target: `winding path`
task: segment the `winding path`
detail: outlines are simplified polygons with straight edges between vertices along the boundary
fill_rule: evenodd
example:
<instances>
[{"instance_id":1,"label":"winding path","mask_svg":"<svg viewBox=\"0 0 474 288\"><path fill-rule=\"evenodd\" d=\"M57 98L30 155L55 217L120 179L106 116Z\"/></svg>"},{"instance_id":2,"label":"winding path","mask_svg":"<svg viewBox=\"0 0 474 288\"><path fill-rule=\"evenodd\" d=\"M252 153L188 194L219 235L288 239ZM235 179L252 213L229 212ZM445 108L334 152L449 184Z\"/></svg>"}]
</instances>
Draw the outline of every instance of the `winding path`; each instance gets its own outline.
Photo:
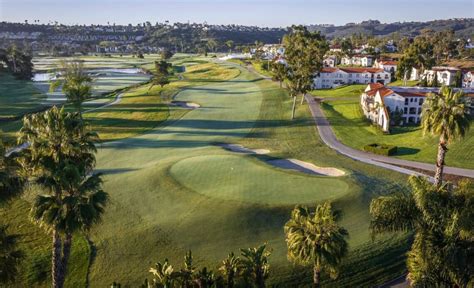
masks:
<instances>
[{"instance_id":1,"label":"winding path","mask_svg":"<svg viewBox=\"0 0 474 288\"><path fill-rule=\"evenodd\" d=\"M342 154L359 161L385 168L406 174L424 175L423 174L398 166L402 166L429 171L435 171L435 165L419 162L406 160L369 153L348 147L340 142L336 137L331 127L329 122L322 111L319 104L321 99L315 99L313 96L306 94L305 98L308 104L321 138L325 144ZM455 175L465 177L474 178L474 170L454 167L449 167L445 166L444 171L447 174Z\"/></svg>"},{"instance_id":2,"label":"winding path","mask_svg":"<svg viewBox=\"0 0 474 288\"><path fill-rule=\"evenodd\" d=\"M347 146L340 142L335 135L331 127L329 122L320 107L320 101L324 99L317 98L315 99L312 95L306 94L305 97L319 133L319 136L326 145L340 153L355 160L374 165L409 175L429 176L400 166L409 167L429 171L435 171L436 165L414 161L405 160L393 157L389 157L365 152ZM474 170L445 166L444 169L444 173L454 175L465 177L474 178ZM271 80L271 77L266 76L259 73L251 66L247 66L248 70L256 74L260 77L267 80Z\"/></svg>"}]
</instances>

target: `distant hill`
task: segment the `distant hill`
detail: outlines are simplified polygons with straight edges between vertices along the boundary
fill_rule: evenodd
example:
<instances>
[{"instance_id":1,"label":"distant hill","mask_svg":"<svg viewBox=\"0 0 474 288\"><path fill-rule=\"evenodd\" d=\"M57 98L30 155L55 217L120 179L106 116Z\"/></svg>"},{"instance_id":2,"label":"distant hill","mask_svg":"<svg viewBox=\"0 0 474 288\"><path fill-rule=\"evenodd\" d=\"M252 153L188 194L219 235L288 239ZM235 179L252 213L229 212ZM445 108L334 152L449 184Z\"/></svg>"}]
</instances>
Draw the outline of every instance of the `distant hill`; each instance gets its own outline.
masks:
<instances>
[{"instance_id":1,"label":"distant hill","mask_svg":"<svg viewBox=\"0 0 474 288\"><path fill-rule=\"evenodd\" d=\"M370 20L359 23L349 23L343 26L321 25L309 25L308 29L312 31L318 31L330 38L341 37L346 37L355 34L359 34L379 36L387 36L393 33L397 32L403 36L408 36L413 37L420 34L423 29L430 29L436 31L451 29L455 31L456 36L466 38L474 38L474 18L466 18L460 19L437 20L425 22L406 22L382 23L377 20Z\"/></svg>"}]
</instances>

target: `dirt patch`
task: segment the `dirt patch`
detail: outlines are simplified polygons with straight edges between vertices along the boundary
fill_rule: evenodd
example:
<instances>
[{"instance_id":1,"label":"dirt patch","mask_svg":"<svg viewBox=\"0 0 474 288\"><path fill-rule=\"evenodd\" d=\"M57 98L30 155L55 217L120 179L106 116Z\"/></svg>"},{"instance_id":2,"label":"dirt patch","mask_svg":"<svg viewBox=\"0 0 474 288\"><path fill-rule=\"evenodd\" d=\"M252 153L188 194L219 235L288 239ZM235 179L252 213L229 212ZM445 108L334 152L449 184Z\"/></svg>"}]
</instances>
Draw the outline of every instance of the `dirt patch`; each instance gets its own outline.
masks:
<instances>
[{"instance_id":1,"label":"dirt patch","mask_svg":"<svg viewBox=\"0 0 474 288\"><path fill-rule=\"evenodd\" d=\"M331 167L320 167L310 163L295 159L279 159L273 160L266 161L270 164L279 168L295 170L301 172L310 174L317 175L331 176L336 177L345 175L345 172L339 169Z\"/></svg>"},{"instance_id":2,"label":"dirt patch","mask_svg":"<svg viewBox=\"0 0 474 288\"><path fill-rule=\"evenodd\" d=\"M190 102L180 101L173 101L168 105L172 106L184 108L189 109L195 109L201 107L199 104Z\"/></svg>"},{"instance_id":3,"label":"dirt patch","mask_svg":"<svg viewBox=\"0 0 474 288\"><path fill-rule=\"evenodd\" d=\"M215 145L218 146L230 151L239 153L256 154L261 155L270 153L270 150L266 149L253 149L247 148L241 145L237 144L218 143L218 144Z\"/></svg>"}]
</instances>

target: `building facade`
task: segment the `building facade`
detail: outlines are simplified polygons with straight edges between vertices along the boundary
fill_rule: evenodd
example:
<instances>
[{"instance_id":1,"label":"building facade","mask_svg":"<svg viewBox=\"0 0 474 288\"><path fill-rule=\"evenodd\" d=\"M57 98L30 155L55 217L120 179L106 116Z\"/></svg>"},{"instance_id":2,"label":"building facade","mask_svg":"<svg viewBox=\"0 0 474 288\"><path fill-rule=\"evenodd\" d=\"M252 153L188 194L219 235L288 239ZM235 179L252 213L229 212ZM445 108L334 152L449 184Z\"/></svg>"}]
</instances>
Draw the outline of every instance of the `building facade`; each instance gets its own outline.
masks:
<instances>
[{"instance_id":1,"label":"building facade","mask_svg":"<svg viewBox=\"0 0 474 288\"><path fill-rule=\"evenodd\" d=\"M388 84L390 81L390 73L386 72L382 69L378 68L349 68L327 67L322 69L318 76L314 80L314 89L328 89L337 87L342 85L359 84L380 83L384 85Z\"/></svg>"},{"instance_id":2,"label":"building facade","mask_svg":"<svg viewBox=\"0 0 474 288\"><path fill-rule=\"evenodd\" d=\"M351 65L355 66L370 67L372 66L374 61L374 57L370 55L355 55L351 57L346 56L341 59L341 64L351 66Z\"/></svg>"}]
</instances>

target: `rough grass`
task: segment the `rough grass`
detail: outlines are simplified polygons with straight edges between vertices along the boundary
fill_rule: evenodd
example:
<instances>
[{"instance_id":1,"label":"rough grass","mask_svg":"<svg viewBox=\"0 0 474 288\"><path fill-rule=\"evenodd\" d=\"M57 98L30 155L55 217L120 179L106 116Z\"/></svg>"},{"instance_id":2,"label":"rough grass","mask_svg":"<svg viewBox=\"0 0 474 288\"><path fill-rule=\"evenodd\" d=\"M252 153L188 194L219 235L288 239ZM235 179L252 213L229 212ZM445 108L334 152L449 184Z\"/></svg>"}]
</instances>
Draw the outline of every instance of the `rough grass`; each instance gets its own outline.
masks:
<instances>
[{"instance_id":1,"label":"rough grass","mask_svg":"<svg viewBox=\"0 0 474 288\"><path fill-rule=\"evenodd\" d=\"M398 152L393 156L405 159L431 163L435 163L438 139L429 135L423 136L420 126L402 127L394 127L389 135L381 133L379 129L369 123L365 118L362 112L357 97L353 100L341 100L325 102L322 107L332 126L338 139L348 146L362 150L365 145L372 143L379 143L383 144L394 145L398 147ZM446 165L451 166L474 169L474 131L472 128L463 140L449 144L449 150L446 156Z\"/></svg>"}]
</instances>

